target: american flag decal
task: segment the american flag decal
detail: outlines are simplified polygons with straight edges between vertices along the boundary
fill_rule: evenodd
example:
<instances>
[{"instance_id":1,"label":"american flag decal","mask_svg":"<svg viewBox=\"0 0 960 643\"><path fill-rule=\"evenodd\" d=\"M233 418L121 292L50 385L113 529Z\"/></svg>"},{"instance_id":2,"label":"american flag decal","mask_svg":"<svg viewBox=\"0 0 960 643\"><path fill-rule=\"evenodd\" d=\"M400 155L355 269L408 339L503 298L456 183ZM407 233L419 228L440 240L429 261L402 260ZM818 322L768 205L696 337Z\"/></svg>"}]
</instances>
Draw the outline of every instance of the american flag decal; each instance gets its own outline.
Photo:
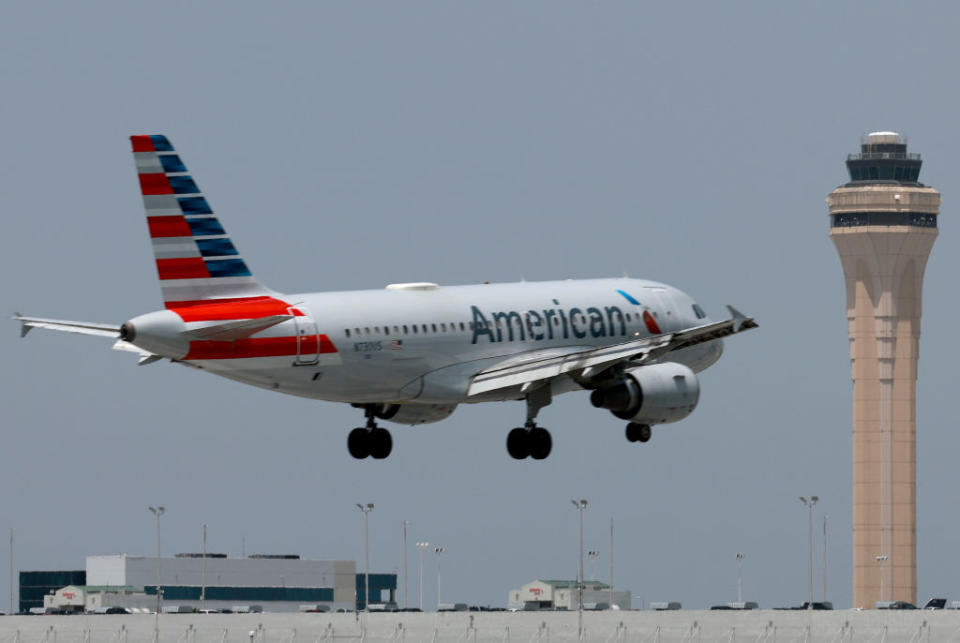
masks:
<instances>
[{"instance_id":1,"label":"american flag decal","mask_svg":"<svg viewBox=\"0 0 960 643\"><path fill-rule=\"evenodd\" d=\"M390 346L391 350L401 350L402 348L402 340L398 339L396 339L391 341Z\"/></svg>"}]
</instances>

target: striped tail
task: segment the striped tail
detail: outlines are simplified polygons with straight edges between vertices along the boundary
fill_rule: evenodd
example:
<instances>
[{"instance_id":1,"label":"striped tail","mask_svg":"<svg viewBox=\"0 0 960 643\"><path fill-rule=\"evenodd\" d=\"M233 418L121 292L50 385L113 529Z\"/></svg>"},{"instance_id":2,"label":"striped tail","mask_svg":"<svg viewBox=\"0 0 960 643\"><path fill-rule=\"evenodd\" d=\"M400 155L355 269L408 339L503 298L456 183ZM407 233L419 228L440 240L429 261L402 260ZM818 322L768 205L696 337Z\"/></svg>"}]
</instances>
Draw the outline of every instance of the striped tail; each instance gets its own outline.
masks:
<instances>
[{"instance_id":1,"label":"striped tail","mask_svg":"<svg viewBox=\"0 0 960 643\"><path fill-rule=\"evenodd\" d=\"M168 139L162 135L133 135L131 141L164 301L168 309L203 303L213 303L217 300L258 298L275 294L255 279Z\"/></svg>"}]
</instances>

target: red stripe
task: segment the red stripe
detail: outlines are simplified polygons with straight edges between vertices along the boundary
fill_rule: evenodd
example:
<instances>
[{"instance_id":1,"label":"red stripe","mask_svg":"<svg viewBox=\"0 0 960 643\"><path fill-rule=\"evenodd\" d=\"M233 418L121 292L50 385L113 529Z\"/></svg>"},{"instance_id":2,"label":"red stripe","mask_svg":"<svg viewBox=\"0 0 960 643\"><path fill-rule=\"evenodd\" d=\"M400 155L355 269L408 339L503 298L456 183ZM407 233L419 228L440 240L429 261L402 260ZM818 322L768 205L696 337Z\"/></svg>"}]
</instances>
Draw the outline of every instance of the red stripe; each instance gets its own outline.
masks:
<instances>
[{"instance_id":1,"label":"red stripe","mask_svg":"<svg viewBox=\"0 0 960 643\"><path fill-rule=\"evenodd\" d=\"M277 299L265 296L263 297L211 300L172 302L167 302L166 307L179 315L184 322L213 321L251 319L275 315L284 315L291 314L289 304ZM294 309L293 316L304 316L301 311Z\"/></svg>"},{"instance_id":2,"label":"red stripe","mask_svg":"<svg viewBox=\"0 0 960 643\"><path fill-rule=\"evenodd\" d=\"M180 215L175 215L171 216L148 216L147 221L151 238L178 237L188 237L192 236L191 230L184 217Z\"/></svg>"},{"instance_id":3,"label":"red stripe","mask_svg":"<svg viewBox=\"0 0 960 643\"><path fill-rule=\"evenodd\" d=\"M210 275L202 258L197 257L193 258L183 258L161 259L156 260L160 280L202 278L208 278Z\"/></svg>"},{"instance_id":4,"label":"red stripe","mask_svg":"<svg viewBox=\"0 0 960 643\"><path fill-rule=\"evenodd\" d=\"M155 151L155 148L152 139L147 135L135 135L130 137L133 149L132 152L148 152Z\"/></svg>"},{"instance_id":5,"label":"red stripe","mask_svg":"<svg viewBox=\"0 0 960 643\"><path fill-rule=\"evenodd\" d=\"M286 337L254 338L242 339L234 341L191 341L188 354L182 359L191 360L233 359L265 357L293 356L299 353L311 354L318 340L320 347L320 353L336 353L337 350L326 335L317 335L301 338L308 341L304 342L302 351L298 351L298 338L294 336Z\"/></svg>"},{"instance_id":6,"label":"red stripe","mask_svg":"<svg viewBox=\"0 0 960 643\"><path fill-rule=\"evenodd\" d=\"M138 174L141 186L141 191L143 195L155 195L172 194L174 193L165 174L161 173L153 174Z\"/></svg>"},{"instance_id":7,"label":"red stripe","mask_svg":"<svg viewBox=\"0 0 960 643\"><path fill-rule=\"evenodd\" d=\"M644 322L648 330L652 334L657 335L661 334L661 330L649 311L644 310L642 317Z\"/></svg>"}]
</instances>

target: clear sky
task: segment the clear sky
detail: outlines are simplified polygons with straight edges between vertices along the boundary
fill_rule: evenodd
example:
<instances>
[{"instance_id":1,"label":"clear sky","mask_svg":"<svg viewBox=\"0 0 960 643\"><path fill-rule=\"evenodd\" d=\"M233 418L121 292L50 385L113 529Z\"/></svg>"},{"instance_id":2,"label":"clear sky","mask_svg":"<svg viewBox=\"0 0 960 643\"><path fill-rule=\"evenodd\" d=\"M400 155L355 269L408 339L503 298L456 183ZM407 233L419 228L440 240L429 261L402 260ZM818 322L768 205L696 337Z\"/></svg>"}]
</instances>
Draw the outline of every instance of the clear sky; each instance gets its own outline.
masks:
<instances>
[{"instance_id":1,"label":"clear sky","mask_svg":"<svg viewBox=\"0 0 960 643\"><path fill-rule=\"evenodd\" d=\"M574 578L577 564L577 515L569 499L587 498L585 547L601 551L595 575L607 579L609 519L616 519L616 582L642 601L677 600L697 608L736 598L736 553L744 553L744 597L767 607L800 603L807 595L807 513L797 496L817 494L816 596L820 596L821 519L829 514L829 600L851 605L851 396L842 271L829 237L825 195L847 179L843 160L870 130L898 130L925 159L920 180L943 191L943 217L926 275L918 407L920 601L934 594L960 600L956 455L960 449L955 414L957 228L952 188L960 171L956 74L960 6L945 2L666 3L468 2L9 3L0 22L0 203L7 228L0 238L0 269L7 312L116 323L161 305L127 136L168 134L258 278L280 292L381 288L387 283L424 280L453 284L623 275L663 280L691 293L717 319L728 302L755 316L762 328L727 341L724 359L703 375L701 405L689 420L657 429L648 445L626 443L622 421L591 407L585 393L563 396L539 416L555 439L547 461L511 461L504 446L507 431L524 419L520 402L464 407L445 422L416 428L393 426L394 454L386 461L355 461L346 453L346 432L362 422L355 408L276 395L166 363L137 368L134 356L110 350L108 341L39 331L20 341L13 321L0 336L3 443L0 453L0 528L16 529L16 569L80 569L87 554L151 553L155 546L151 504L164 504L164 551L198 551L205 522L212 552L278 553L363 560L363 521L354 503L370 501L371 561L375 571L400 570L402 521L410 520L410 596L417 595L415 540L443 545L443 599L504 606L508 591L537 578ZM425 603L436 602L434 556L425 562Z\"/></svg>"}]
</instances>

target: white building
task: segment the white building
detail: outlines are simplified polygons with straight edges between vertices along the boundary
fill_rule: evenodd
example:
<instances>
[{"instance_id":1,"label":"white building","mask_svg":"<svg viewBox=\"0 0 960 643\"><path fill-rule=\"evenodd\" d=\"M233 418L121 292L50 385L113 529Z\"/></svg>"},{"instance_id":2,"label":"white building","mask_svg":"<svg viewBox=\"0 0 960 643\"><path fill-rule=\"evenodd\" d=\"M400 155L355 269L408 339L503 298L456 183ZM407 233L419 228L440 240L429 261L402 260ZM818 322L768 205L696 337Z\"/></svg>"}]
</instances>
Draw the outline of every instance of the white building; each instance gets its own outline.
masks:
<instances>
[{"instance_id":1,"label":"white building","mask_svg":"<svg viewBox=\"0 0 960 643\"><path fill-rule=\"evenodd\" d=\"M342 608L353 610L358 599L355 561L325 561L301 559L297 556L253 556L245 558L229 558L224 555L208 554L206 558L199 554L183 554L170 558L160 558L150 557L119 554L102 556L88 556L86 560L86 594L101 594L101 606L114 605L129 607L131 598L109 592L110 588L131 588L136 594L136 606L156 608L156 590L158 583L162 588L164 606L188 605L196 608L231 609L239 605L260 605L270 611L298 611L300 606L308 604L333 610ZM376 602L382 600L381 588L389 591L391 600L396 576L389 575L393 586L379 577L388 575L371 575L371 594Z\"/></svg>"},{"instance_id":2,"label":"white building","mask_svg":"<svg viewBox=\"0 0 960 643\"><path fill-rule=\"evenodd\" d=\"M579 592L577 580L536 580L517 590L510 590L507 601L512 605L522 605L524 609L533 610L542 609L546 610L561 609L574 610L578 608ZM611 594L609 585L596 581L583 581L583 609L606 609L611 607L610 598ZM613 590L613 605L624 610L631 609L631 592L627 590Z\"/></svg>"}]
</instances>

